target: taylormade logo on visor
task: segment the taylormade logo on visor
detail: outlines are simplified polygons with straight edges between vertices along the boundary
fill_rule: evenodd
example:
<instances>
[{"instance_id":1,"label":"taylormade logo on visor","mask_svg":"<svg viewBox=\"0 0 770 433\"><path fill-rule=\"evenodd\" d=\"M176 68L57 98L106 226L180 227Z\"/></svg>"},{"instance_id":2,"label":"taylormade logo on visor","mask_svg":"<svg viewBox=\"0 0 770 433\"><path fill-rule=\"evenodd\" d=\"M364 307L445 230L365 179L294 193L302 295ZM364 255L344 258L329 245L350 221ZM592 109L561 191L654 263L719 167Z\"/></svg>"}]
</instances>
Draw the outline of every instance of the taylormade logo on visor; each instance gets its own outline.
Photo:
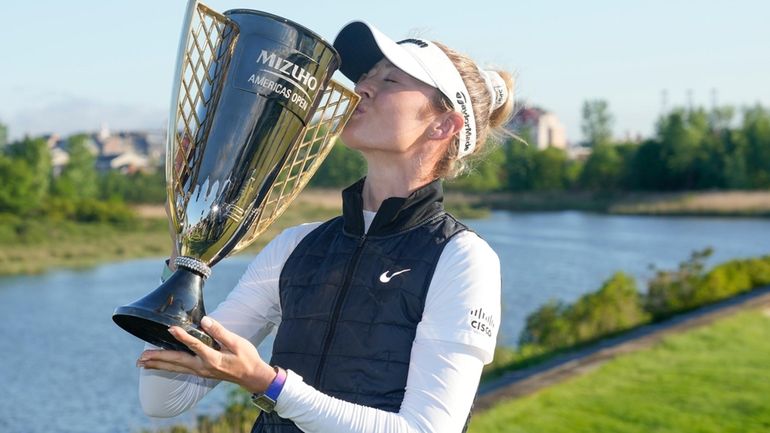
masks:
<instances>
[{"instance_id":1,"label":"taylormade logo on visor","mask_svg":"<svg viewBox=\"0 0 770 433\"><path fill-rule=\"evenodd\" d=\"M465 136L464 140L463 149L467 153L470 149L471 145L472 127L470 124L470 116L468 108L467 99L465 95L461 92L456 92L456 102L460 107L464 120L464 126Z\"/></svg>"},{"instance_id":2,"label":"taylormade logo on visor","mask_svg":"<svg viewBox=\"0 0 770 433\"><path fill-rule=\"evenodd\" d=\"M262 50L257 60L257 63L265 64L278 71L285 76L291 77L304 85L311 91L316 89L318 85L317 79L309 72L300 66L288 60L282 58L275 53Z\"/></svg>"}]
</instances>

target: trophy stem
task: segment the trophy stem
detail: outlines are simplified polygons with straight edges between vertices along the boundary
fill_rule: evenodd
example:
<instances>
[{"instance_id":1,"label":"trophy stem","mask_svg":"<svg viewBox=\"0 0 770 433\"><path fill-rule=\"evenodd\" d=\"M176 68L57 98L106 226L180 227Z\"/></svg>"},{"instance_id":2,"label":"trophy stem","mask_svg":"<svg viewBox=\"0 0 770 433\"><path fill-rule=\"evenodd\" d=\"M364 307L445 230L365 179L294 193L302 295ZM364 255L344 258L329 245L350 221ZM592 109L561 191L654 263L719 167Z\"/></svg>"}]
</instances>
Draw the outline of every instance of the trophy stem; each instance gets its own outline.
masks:
<instances>
[{"instance_id":1,"label":"trophy stem","mask_svg":"<svg viewBox=\"0 0 770 433\"><path fill-rule=\"evenodd\" d=\"M117 325L138 338L165 349L186 351L192 353L186 346L174 338L168 331L169 326L179 326L212 348L219 349L217 342L207 334L200 329L200 321L206 314L203 299L203 287L206 274L182 265L177 259L178 269L162 285L146 296L130 304L116 308L112 318Z\"/></svg>"}]
</instances>

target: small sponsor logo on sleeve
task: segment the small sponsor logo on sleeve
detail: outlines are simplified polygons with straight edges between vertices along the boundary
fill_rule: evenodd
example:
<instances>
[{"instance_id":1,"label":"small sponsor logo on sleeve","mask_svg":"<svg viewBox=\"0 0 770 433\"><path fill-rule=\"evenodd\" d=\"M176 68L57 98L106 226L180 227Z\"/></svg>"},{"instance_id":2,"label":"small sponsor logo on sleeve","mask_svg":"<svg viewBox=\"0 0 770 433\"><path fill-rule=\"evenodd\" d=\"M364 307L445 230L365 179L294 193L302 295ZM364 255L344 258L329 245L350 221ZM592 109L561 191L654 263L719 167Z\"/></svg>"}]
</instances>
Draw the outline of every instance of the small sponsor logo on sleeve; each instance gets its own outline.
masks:
<instances>
[{"instance_id":1,"label":"small sponsor logo on sleeve","mask_svg":"<svg viewBox=\"0 0 770 433\"><path fill-rule=\"evenodd\" d=\"M496 326L496 322L492 314L485 311L481 308L470 310L470 316L469 323L471 327L475 331L491 337Z\"/></svg>"}]
</instances>

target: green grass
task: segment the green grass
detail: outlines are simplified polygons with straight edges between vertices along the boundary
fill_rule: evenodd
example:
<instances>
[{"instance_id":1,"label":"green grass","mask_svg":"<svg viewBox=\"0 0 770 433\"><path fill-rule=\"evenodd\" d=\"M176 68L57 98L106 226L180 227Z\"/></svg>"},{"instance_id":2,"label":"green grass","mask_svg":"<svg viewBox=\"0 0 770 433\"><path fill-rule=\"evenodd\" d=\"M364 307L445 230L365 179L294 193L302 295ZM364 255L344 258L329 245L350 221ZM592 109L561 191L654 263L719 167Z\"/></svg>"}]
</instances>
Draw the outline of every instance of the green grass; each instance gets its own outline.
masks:
<instances>
[{"instance_id":1,"label":"green grass","mask_svg":"<svg viewBox=\"0 0 770 433\"><path fill-rule=\"evenodd\" d=\"M85 267L108 261L124 260L130 258L163 255L170 247L170 240L166 230L167 223L162 220L138 220L129 224L117 225L102 223L76 223L71 221L38 219L23 221L13 226L13 236L5 236L0 245L0 275L29 274L40 273L52 268L69 267Z\"/></svg>"},{"instance_id":2,"label":"green grass","mask_svg":"<svg viewBox=\"0 0 770 433\"><path fill-rule=\"evenodd\" d=\"M166 219L138 219L128 224L80 223L64 220L31 219L27 220L6 216L0 231L0 276L38 273L57 268L83 268L103 263L145 257L166 257L172 249ZM304 222L323 220L338 214L337 209L302 203L292 206L251 245L244 251L252 254L260 249L284 228Z\"/></svg>"},{"instance_id":3,"label":"green grass","mask_svg":"<svg viewBox=\"0 0 770 433\"><path fill-rule=\"evenodd\" d=\"M590 432L613 433L754 433L770 431L770 385L768 370L770 359L770 317L757 310L749 310L724 319L707 326L678 335L667 337L653 348L622 356L606 363L594 371L523 398L502 403L485 412L474 415L470 433L575 433Z\"/></svg>"}]
</instances>

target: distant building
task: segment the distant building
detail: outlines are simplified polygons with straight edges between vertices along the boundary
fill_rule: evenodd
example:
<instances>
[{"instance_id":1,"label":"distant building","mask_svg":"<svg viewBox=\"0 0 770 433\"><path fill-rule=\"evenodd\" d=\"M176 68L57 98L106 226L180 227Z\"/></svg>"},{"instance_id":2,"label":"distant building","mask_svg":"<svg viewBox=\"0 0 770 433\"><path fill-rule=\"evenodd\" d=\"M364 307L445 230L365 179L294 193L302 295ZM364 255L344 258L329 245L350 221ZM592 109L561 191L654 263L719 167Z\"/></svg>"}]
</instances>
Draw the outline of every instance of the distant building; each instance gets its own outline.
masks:
<instances>
[{"instance_id":1,"label":"distant building","mask_svg":"<svg viewBox=\"0 0 770 433\"><path fill-rule=\"evenodd\" d=\"M568 146L565 129L556 115L541 108L534 106L525 106L518 110L511 120L506 126L506 128L530 140L530 144L540 150L550 147L554 147L566 150ZM528 138L523 136L528 134Z\"/></svg>"},{"instance_id":2,"label":"distant building","mask_svg":"<svg viewBox=\"0 0 770 433\"><path fill-rule=\"evenodd\" d=\"M70 159L69 154L66 150L59 146L50 149L53 176L58 177L61 173L64 167L68 164Z\"/></svg>"},{"instance_id":3,"label":"distant building","mask_svg":"<svg viewBox=\"0 0 770 433\"><path fill-rule=\"evenodd\" d=\"M165 152L165 134L161 131L124 131L113 133L110 132L106 125L102 125L100 132L90 135L99 148L99 154L103 156L120 154L130 151L158 160Z\"/></svg>"},{"instance_id":4,"label":"distant building","mask_svg":"<svg viewBox=\"0 0 770 433\"><path fill-rule=\"evenodd\" d=\"M153 171L160 165L164 157L165 149L165 134L161 131L139 131L111 133L104 124L99 132L86 134L86 145L90 151L96 158L95 168L100 171L117 170L123 173L132 173L138 171ZM42 136L46 141L51 152L53 167L53 175L58 176L69 162L69 147L66 139L62 139L56 134Z\"/></svg>"},{"instance_id":5,"label":"distant building","mask_svg":"<svg viewBox=\"0 0 770 433\"><path fill-rule=\"evenodd\" d=\"M147 157L136 153L132 151L128 151L120 154L106 155L99 156L96 161L96 166L97 170L102 171L115 170L125 174L135 173L141 171L147 171L150 167L149 161Z\"/></svg>"},{"instance_id":6,"label":"distant building","mask_svg":"<svg viewBox=\"0 0 770 433\"><path fill-rule=\"evenodd\" d=\"M48 149L53 149L57 147L63 147L66 141L66 140L62 139L58 134L54 133L52 134L47 134L40 137L41 139L45 140Z\"/></svg>"}]
</instances>

